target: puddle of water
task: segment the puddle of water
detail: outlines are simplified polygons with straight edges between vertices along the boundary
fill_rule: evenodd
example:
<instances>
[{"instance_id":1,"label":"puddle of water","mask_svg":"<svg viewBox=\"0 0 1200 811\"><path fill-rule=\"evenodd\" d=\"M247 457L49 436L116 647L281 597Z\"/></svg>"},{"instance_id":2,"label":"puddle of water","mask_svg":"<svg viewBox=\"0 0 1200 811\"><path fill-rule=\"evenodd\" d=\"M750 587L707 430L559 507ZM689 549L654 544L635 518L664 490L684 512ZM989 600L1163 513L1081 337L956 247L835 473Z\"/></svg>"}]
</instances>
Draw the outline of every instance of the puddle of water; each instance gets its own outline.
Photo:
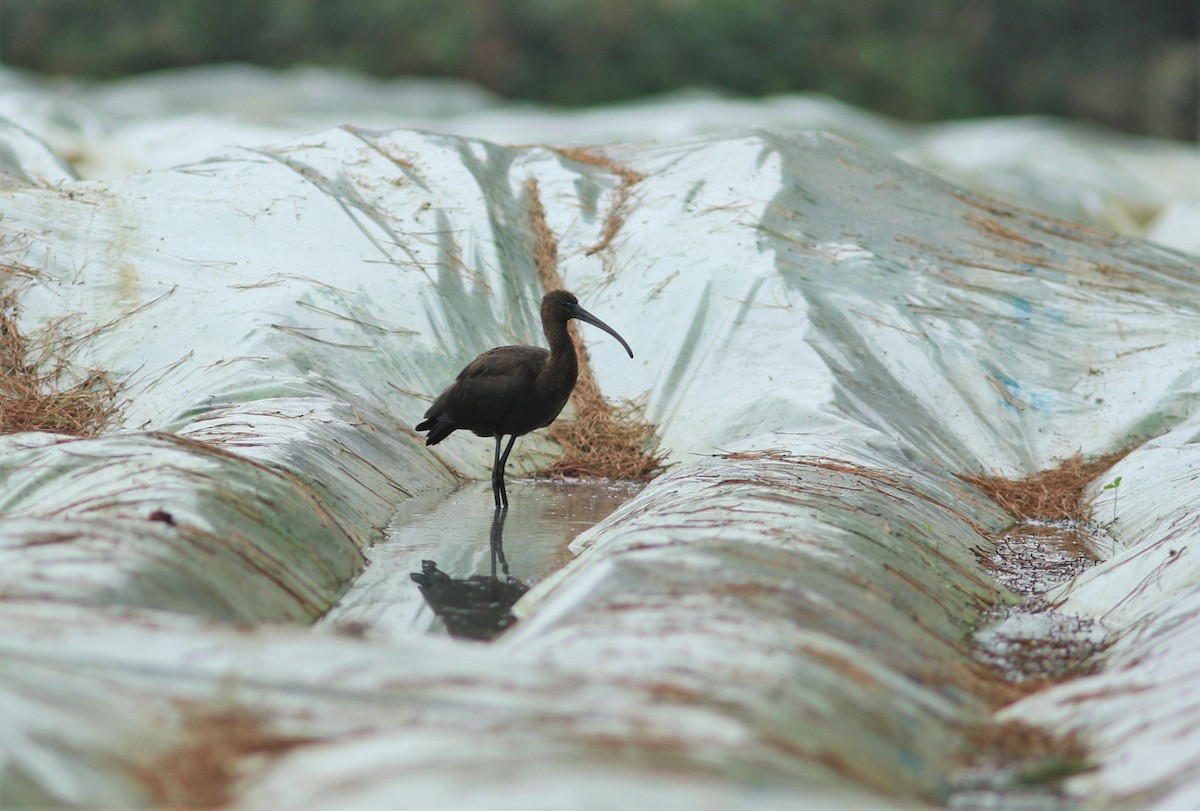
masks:
<instances>
[{"instance_id":1,"label":"puddle of water","mask_svg":"<svg viewBox=\"0 0 1200 811\"><path fill-rule=\"evenodd\" d=\"M1092 619L1063 615L1047 609L1041 598L1048 590L1077 576L1098 563L1095 550L1104 548L1107 538L1098 526L1071 521L1028 521L1013 526L997 540L995 552L985 561L995 578L1024 599L1020 605L1001 610L975 634L975 652L978 659L994 668L1009 682L1015 684L1057 681L1086 672L1095 665L1103 647L1103 635Z\"/></svg>"},{"instance_id":2,"label":"puddle of water","mask_svg":"<svg viewBox=\"0 0 1200 811\"><path fill-rule=\"evenodd\" d=\"M983 561L996 579L1016 594L1026 598L1041 594L1053 587L1073 578L1098 562L1095 550L1099 540L1098 529L1075 521L1059 520L1028 520L1012 527L997 539L995 552Z\"/></svg>"},{"instance_id":3,"label":"puddle of water","mask_svg":"<svg viewBox=\"0 0 1200 811\"><path fill-rule=\"evenodd\" d=\"M599 522L641 489L641 485L622 482L590 481L507 480L510 508L498 527L490 482L473 482L453 491L418 496L403 504L385 531L385 539L367 551L368 565L343 598L317 625L374 636L397 636L446 631L446 627L429 606L426 594L454 609L504 618L494 604L520 592L505 586L512 581L527 585L542 579L571 559L567 546L577 535ZM497 528L502 532L502 557L493 558L491 551ZM483 634L465 633L474 638L483 638ZM423 560L437 564L434 571Z\"/></svg>"},{"instance_id":4,"label":"puddle of water","mask_svg":"<svg viewBox=\"0 0 1200 811\"><path fill-rule=\"evenodd\" d=\"M994 552L982 559L996 579L1023 599L1020 604L998 609L973 638L975 659L989 666L1008 683L1029 691L1086 673L1097 666L1104 647L1104 635L1091 619L1058 614L1047 606L1042 596L1053 587L1068 581L1095 565L1111 542L1099 526L1064 520L1030 520L1011 527L997 540ZM998 811L1069 811L1080 807L1080 802L1063 791L1063 779L1088 768L1085 750L1075 741L1028 727L1005 739L994 729L995 739L983 741L965 764L950 776L951 791L947 807L960 810L991 809Z\"/></svg>"},{"instance_id":5,"label":"puddle of water","mask_svg":"<svg viewBox=\"0 0 1200 811\"><path fill-rule=\"evenodd\" d=\"M1045 611L1015 611L982 628L975 636L976 658L995 669L1005 680L1014 685L1024 685L1031 690L1052 683L1083 675L1092 671L1104 649L1104 634L1093 620Z\"/></svg>"}]
</instances>

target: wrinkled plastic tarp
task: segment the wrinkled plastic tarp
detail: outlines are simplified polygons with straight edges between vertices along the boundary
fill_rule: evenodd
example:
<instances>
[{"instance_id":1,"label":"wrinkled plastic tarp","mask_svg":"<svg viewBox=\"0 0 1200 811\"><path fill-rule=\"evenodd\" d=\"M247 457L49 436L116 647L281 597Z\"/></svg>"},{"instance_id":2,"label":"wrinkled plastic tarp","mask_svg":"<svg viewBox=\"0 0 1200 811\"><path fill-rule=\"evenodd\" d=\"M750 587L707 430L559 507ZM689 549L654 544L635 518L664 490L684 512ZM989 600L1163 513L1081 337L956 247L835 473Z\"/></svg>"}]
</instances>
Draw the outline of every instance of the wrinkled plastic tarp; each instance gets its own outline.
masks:
<instances>
[{"instance_id":1,"label":"wrinkled plastic tarp","mask_svg":"<svg viewBox=\"0 0 1200 811\"><path fill-rule=\"evenodd\" d=\"M1189 669L1196 574L1184 544L1191 515L1181 472L1193 461L1200 299L1195 258L1003 204L831 135L760 131L583 152L515 147L439 134L341 128L167 170L107 180L43 184L10 174L0 220L25 332L70 328L78 369L104 368L122 382L122 425L100 440L12 437L4 445L3 703L7 738L0 789L20 803L143 803L149 790L129 763L148 763L186 738L183 706L249 710L301 744L239 782L235 801L245 807L393 807L397 798L456 807L553 807L603 785L618 808L672 802L681 807L765 807L788 803L918 804L943 800L953 753L992 710L966 651L988 608L1011 599L977 563L1006 516L954 473L1033 473L1078 450L1092 456L1171 431L1126 459L1114 530L1122 550L1064 591L1056 610L1103 618L1114 660L1095 677L1171 694L1171 718L1198 727L1196 692L1167 678ZM219 622L307 621L334 603L401 502L487 472L491 443L465 436L426 450L412 429L433 394L474 354L497 343L540 343L529 182L535 180L566 286L631 342L634 361L606 336L583 333L604 394L642 401L674 469L577 543L578 559L527 595L516 630L484 649L424 637L387 641ZM1098 769L1068 785L1090 801L1192 796L1194 747L1151 770L1131 767L1171 744L1172 726L1145 724L1134 752L1117 698L1083 718L1073 683L1029 698L1010 713L1057 712L1092 745ZM554 450L545 438L518 442L509 473L532 470Z\"/></svg>"},{"instance_id":2,"label":"wrinkled plastic tarp","mask_svg":"<svg viewBox=\"0 0 1200 811\"><path fill-rule=\"evenodd\" d=\"M506 102L470 84L440 79L375 80L318 68L296 67L279 71L248 65L222 64L144 74L104 83L36 79L26 74L0 71L0 116L15 119L71 160L85 177L117 177L151 168L165 168L227 152L231 145L267 146L350 122L362 128L428 130L510 144L549 143L559 145L673 142L741 127L830 132L891 153L964 186L1018 204L1196 252L1195 215L1189 228L1174 221L1200 203L1200 148L1193 144L1122 135L1045 117L1007 117L918 126L878 116L817 94L790 94L758 99L739 99L694 89L592 108L566 110Z\"/></svg>"}]
</instances>

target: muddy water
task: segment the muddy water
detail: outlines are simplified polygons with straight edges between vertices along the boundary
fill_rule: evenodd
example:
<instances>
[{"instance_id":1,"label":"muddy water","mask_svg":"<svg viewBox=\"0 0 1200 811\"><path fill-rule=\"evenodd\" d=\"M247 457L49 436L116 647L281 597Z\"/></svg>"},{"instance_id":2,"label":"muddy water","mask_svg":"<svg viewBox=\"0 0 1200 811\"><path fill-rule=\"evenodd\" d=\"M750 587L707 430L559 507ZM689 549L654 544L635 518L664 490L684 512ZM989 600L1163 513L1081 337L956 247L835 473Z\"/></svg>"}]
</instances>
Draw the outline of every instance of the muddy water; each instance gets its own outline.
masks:
<instances>
[{"instance_id":1,"label":"muddy water","mask_svg":"<svg viewBox=\"0 0 1200 811\"><path fill-rule=\"evenodd\" d=\"M997 539L995 552L984 561L996 579L1015 593L1027 599L1034 597L1080 574L1097 562L1096 548L1103 545L1103 537L1098 527L1067 520L1028 520L1013 526Z\"/></svg>"},{"instance_id":2,"label":"muddy water","mask_svg":"<svg viewBox=\"0 0 1200 811\"><path fill-rule=\"evenodd\" d=\"M1021 598L1019 604L996 609L975 635L974 657L1016 688L1014 696L1086 673L1098 666L1103 650L1103 634L1089 620L1061 615L1047 606L1043 597L1048 590L1081 574L1111 550L1111 540L1100 526L1072 521L1038 521L1019 522L997 539L993 553L982 560L995 578ZM1064 791L1063 780L1089 767L1086 753L1078 742L1018 724L999 724L950 780L951 792L947 806L962 811L1070 811L1080 804Z\"/></svg>"},{"instance_id":3,"label":"muddy water","mask_svg":"<svg viewBox=\"0 0 1200 811\"><path fill-rule=\"evenodd\" d=\"M997 610L975 637L977 659L998 670L1007 681L1014 683L1057 681L1084 673L1098 663L1102 634L1092 621L1076 617L1067 617L1048 609L1041 596L1048 590L1081 574L1098 562L1097 551L1107 549L1112 542L1098 525L1065 521L1028 521L1015 525L997 539L995 552L985 561L994 577L1023 599L1019 605Z\"/></svg>"},{"instance_id":4,"label":"muddy water","mask_svg":"<svg viewBox=\"0 0 1200 811\"><path fill-rule=\"evenodd\" d=\"M490 483L473 482L453 491L428 494L411 499L396 514L385 531L385 539L367 551L368 566L334 608L321 621L320 625L369 635L384 636L446 632L446 628L411 575L429 571L427 560L437 565L431 580L455 590L466 599L491 600L514 594L503 583L532 584L566 563L571 558L566 546L582 532L599 522L640 490L641 485L599 481L508 480L507 485L510 507L506 514L496 514ZM493 540L498 540L498 554L492 555Z\"/></svg>"}]
</instances>

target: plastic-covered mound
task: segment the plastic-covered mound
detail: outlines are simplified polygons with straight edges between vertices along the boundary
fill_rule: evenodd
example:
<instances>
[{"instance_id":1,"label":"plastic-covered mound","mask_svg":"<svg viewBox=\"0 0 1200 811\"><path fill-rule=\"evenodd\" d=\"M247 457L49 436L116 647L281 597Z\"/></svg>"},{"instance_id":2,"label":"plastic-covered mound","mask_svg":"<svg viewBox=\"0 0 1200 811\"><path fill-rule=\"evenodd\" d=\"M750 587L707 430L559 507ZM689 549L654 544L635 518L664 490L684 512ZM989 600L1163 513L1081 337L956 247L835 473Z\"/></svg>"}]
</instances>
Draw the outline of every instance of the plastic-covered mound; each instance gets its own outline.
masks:
<instances>
[{"instance_id":1,"label":"plastic-covered mound","mask_svg":"<svg viewBox=\"0 0 1200 811\"><path fill-rule=\"evenodd\" d=\"M0 228L23 334L69 334L63 378L101 368L120 383L120 423L100 439L23 434L3 441L0 714L0 795L9 806L223 805L240 808L568 808L924 807L945 801L964 757L1001 719L1075 734L1091 760L1059 775L1063 794L1093 805L1188 806L1200 793L1200 694L1191 679L1200 577L1191 556L1200 308L1200 263L1192 256L999 202L837 136L766 129L594 150L518 147L430 132L342 127L181 166L103 180L37 180L51 151L26 141L31 169L7 175ZM430 449L412 429L432 397L479 351L502 343L540 343L535 253L547 227L556 241L557 273L582 302L630 340L633 361L607 336L581 331L601 392L639 402L673 468L575 543L576 558L515 605L518 623L488 646L425 636L350 637L308 627L346 591L399 505L487 473L492 443L460 434ZM1141 445L1090 486L1098 520L1113 511L1117 553L1047 595L1046 612L1099 624L1108 656L1085 678L1026 694L971 657L973 635L1014 598L982 564L1011 517L960 474L1029 475L1078 451L1089 457ZM519 440L509 475L535 471L557 452L544 435Z\"/></svg>"},{"instance_id":2,"label":"plastic-covered mound","mask_svg":"<svg viewBox=\"0 0 1200 811\"><path fill-rule=\"evenodd\" d=\"M1044 117L1010 117L918 126L878 116L818 94L788 94L759 99L732 98L692 88L636 101L579 109L563 109L504 101L470 84L451 80L408 78L381 80L311 66L275 70L244 64L223 64L148 73L105 82L45 79L0 69L0 113L49 143L86 177L111 177L186 163L228 151L232 145L263 146L349 123L370 129L420 129L510 144L545 143L564 146L619 143L670 142L742 128L828 132L886 151L967 187L1024 206L1197 253L1195 213L1188 228L1175 221L1200 203L1200 146L1151 138L1126 136Z\"/></svg>"}]
</instances>

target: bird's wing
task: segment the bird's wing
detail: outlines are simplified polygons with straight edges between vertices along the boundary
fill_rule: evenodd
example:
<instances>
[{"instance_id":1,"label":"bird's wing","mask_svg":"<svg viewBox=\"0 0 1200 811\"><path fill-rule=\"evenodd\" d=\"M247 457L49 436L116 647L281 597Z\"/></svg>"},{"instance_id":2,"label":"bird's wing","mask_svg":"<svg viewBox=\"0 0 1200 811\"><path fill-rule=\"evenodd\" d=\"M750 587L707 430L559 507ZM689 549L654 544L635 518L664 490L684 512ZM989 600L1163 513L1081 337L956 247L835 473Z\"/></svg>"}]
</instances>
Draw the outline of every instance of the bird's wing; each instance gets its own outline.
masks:
<instances>
[{"instance_id":1,"label":"bird's wing","mask_svg":"<svg viewBox=\"0 0 1200 811\"><path fill-rule=\"evenodd\" d=\"M428 416L439 415L457 425L487 436L510 422L515 409L521 409L536 390L536 377L549 355L548 350L527 346L512 346L493 349L480 355L463 369L454 383L435 400Z\"/></svg>"},{"instance_id":2,"label":"bird's wing","mask_svg":"<svg viewBox=\"0 0 1200 811\"><path fill-rule=\"evenodd\" d=\"M544 348L522 345L494 347L481 354L463 368L457 377L455 382L475 378L504 377L519 378L526 374L532 377L545 364L550 352Z\"/></svg>"},{"instance_id":3,"label":"bird's wing","mask_svg":"<svg viewBox=\"0 0 1200 811\"><path fill-rule=\"evenodd\" d=\"M452 414L476 413L480 409L504 409L509 401L522 391L532 391L538 373L549 354L548 350L527 346L497 347L483 353L464 368L449 391L447 405Z\"/></svg>"}]
</instances>

